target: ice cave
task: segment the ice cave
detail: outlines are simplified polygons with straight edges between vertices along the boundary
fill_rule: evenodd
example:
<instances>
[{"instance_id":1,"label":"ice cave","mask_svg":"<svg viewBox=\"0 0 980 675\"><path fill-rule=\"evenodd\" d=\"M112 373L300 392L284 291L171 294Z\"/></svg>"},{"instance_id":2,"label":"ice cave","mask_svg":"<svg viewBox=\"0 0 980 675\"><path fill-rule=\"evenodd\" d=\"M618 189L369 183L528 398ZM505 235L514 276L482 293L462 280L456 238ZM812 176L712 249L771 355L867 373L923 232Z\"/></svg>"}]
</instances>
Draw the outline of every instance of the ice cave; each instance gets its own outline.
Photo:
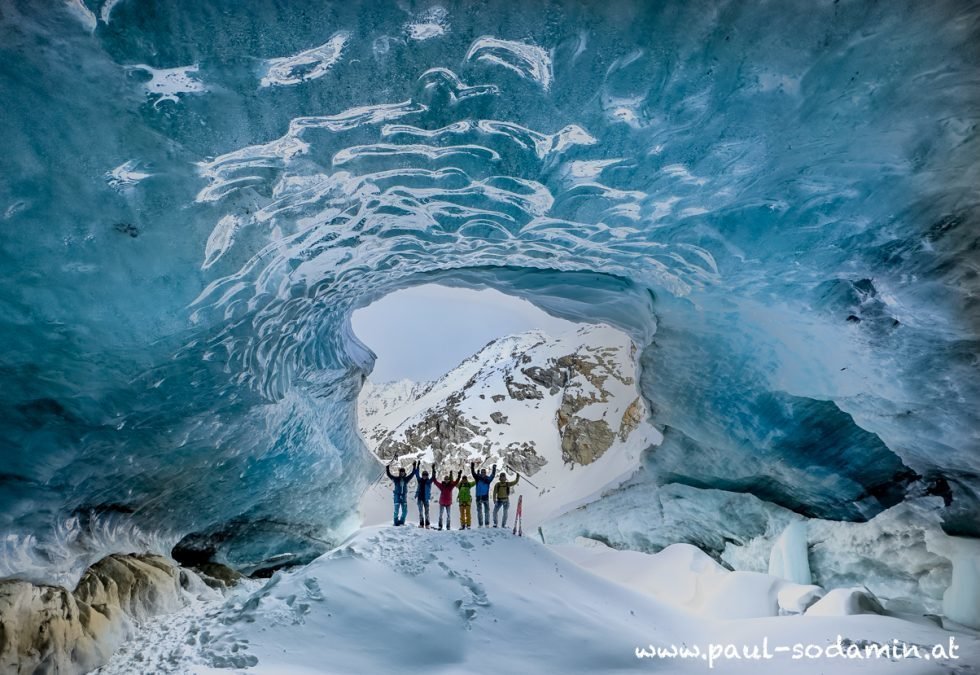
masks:
<instances>
[{"instance_id":1,"label":"ice cave","mask_svg":"<svg viewBox=\"0 0 980 675\"><path fill-rule=\"evenodd\" d=\"M262 0L0 0L0 615L0 673L124 673L621 672L974 672L980 664L980 3L975 0L607 0ZM410 316L392 299L433 287L468 298L502 297L539 323L500 331L434 376L382 383L373 344L356 328L356 313L389 306L380 325L411 351ZM528 508L523 530L475 526L447 531L394 526L386 467L416 463L464 475L473 463L510 472ZM778 643L787 651L759 661L747 650ZM913 657L867 654L902 644Z\"/></svg>"}]
</instances>

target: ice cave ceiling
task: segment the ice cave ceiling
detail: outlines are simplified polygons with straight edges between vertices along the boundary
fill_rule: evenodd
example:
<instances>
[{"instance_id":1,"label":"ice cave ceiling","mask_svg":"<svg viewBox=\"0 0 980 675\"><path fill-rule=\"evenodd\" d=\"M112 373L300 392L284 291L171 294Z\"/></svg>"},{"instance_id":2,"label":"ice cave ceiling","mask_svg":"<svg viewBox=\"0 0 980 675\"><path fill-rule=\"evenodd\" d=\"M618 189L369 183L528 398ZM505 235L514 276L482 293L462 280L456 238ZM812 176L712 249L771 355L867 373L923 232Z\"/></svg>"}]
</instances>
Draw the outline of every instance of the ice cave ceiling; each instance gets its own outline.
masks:
<instances>
[{"instance_id":1,"label":"ice cave ceiling","mask_svg":"<svg viewBox=\"0 0 980 675\"><path fill-rule=\"evenodd\" d=\"M263 557L345 529L371 466L353 424L353 402L372 357L349 329L351 311L397 288L433 281L513 292L562 317L620 325L644 345L642 386L668 441L646 460L668 481L748 492L808 515L860 521L916 492L943 495L949 532L980 535L980 379L978 329L980 3L781 0L777 2L442 2L6 0L0 4L0 453L0 573L60 579L122 542L161 548L192 532L209 534L241 559Z\"/></svg>"}]
</instances>

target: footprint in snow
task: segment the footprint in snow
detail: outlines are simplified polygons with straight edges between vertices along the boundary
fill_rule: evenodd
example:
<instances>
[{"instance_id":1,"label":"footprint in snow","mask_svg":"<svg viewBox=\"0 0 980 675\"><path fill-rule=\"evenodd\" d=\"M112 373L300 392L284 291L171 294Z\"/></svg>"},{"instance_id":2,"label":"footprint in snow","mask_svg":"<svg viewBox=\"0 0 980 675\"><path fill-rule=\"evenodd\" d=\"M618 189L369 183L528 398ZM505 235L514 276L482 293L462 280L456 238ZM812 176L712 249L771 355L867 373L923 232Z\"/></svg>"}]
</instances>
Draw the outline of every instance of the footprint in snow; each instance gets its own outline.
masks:
<instances>
[{"instance_id":1,"label":"footprint in snow","mask_svg":"<svg viewBox=\"0 0 980 675\"><path fill-rule=\"evenodd\" d=\"M303 582L306 589L306 595L308 599L315 601L323 601L324 598L318 582L315 578L309 577Z\"/></svg>"}]
</instances>

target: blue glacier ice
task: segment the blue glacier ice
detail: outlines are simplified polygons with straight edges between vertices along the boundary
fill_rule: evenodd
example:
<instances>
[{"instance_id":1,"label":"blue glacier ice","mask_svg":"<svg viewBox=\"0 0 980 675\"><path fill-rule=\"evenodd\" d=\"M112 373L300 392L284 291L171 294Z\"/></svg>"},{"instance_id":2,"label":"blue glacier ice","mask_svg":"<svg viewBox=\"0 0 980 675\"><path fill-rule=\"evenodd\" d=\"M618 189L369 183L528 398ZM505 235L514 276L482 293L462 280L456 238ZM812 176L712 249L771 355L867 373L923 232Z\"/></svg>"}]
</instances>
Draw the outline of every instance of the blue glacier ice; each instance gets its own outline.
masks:
<instances>
[{"instance_id":1,"label":"blue glacier ice","mask_svg":"<svg viewBox=\"0 0 980 675\"><path fill-rule=\"evenodd\" d=\"M501 291L526 298L557 316L616 324L644 346L642 387L667 441L644 460L665 482L751 494L807 516L862 522L913 494L940 495L946 532L980 537L980 161L980 3L964 1L787 0L779 3L554 0L546 3L469 2L164 0L5 0L0 12L0 574L67 582L98 557L116 550L167 550L181 539L238 566L307 556L350 532L357 497L371 479L373 465L355 430L354 401L374 357L350 329L351 312L396 289L431 282Z\"/></svg>"}]
</instances>

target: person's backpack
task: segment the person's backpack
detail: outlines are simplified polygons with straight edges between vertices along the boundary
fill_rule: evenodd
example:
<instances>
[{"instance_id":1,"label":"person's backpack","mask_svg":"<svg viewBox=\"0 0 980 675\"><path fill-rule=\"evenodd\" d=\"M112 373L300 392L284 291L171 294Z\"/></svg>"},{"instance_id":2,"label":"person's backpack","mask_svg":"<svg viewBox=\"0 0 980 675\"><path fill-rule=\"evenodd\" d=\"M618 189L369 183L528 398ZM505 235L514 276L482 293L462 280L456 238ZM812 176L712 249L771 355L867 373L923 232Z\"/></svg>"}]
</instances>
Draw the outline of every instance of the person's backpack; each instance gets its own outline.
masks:
<instances>
[{"instance_id":1,"label":"person's backpack","mask_svg":"<svg viewBox=\"0 0 980 675\"><path fill-rule=\"evenodd\" d=\"M494 488L494 496L495 500L501 500L508 499L511 491L511 486L506 483L502 481L499 481Z\"/></svg>"}]
</instances>

